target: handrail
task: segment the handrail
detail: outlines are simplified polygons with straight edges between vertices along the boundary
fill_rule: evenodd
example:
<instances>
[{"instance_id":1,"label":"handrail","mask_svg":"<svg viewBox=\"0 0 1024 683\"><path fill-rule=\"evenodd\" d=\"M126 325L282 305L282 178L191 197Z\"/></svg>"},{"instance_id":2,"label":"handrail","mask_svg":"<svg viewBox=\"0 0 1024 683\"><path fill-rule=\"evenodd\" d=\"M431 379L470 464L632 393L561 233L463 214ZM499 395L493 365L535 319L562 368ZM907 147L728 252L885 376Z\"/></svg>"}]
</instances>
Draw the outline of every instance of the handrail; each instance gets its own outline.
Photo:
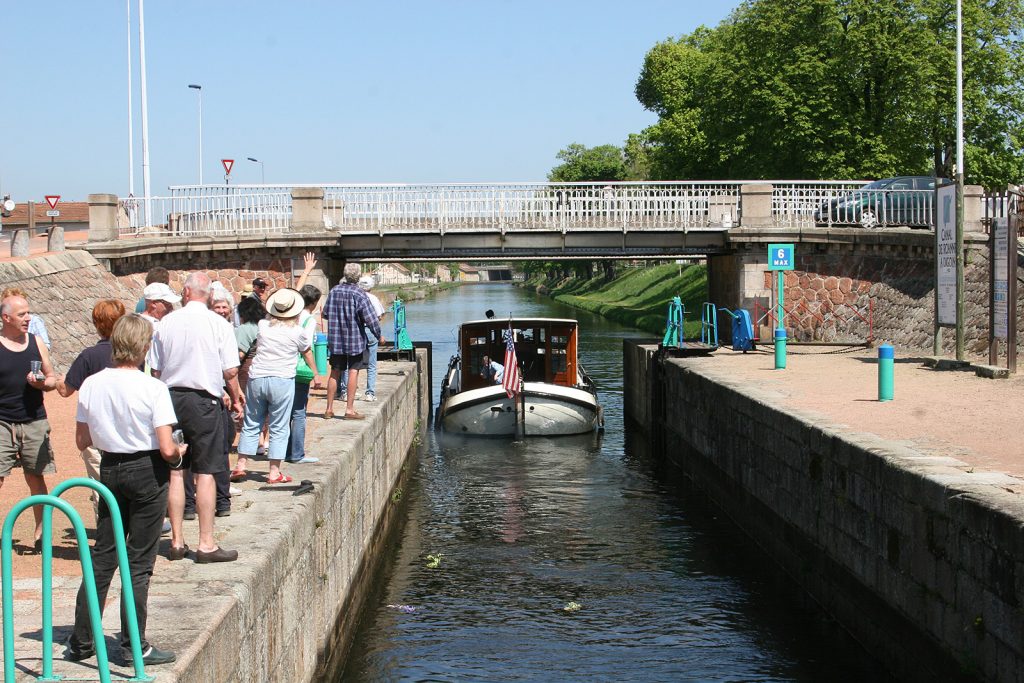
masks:
<instances>
[{"instance_id":1,"label":"handrail","mask_svg":"<svg viewBox=\"0 0 1024 683\"><path fill-rule=\"evenodd\" d=\"M83 584L86 590L100 679L106 683L111 680L91 557L83 523L76 510L59 496L69 489L83 486L94 490L102 496L110 512L122 589L122 602L126 615L135 674L131 681L151 681L155 678L145 673L130 569L128 563L123 525L117 501L108 488L101 483L87 478L78 477L66 480L56 485L50 494L31 496L14 507L5 519L0 553L2 561L5 683L14 683L13 614L9 614L8 605L13 606L13 594L11 578L12 529L15 519L26 508L38 504L44 505L42 525L42 609L43 673L39 680L59 680L53 676L52 607L52 511L55 506L67 515L75 529L83 572Z\"/></svg>"}]
</instances>

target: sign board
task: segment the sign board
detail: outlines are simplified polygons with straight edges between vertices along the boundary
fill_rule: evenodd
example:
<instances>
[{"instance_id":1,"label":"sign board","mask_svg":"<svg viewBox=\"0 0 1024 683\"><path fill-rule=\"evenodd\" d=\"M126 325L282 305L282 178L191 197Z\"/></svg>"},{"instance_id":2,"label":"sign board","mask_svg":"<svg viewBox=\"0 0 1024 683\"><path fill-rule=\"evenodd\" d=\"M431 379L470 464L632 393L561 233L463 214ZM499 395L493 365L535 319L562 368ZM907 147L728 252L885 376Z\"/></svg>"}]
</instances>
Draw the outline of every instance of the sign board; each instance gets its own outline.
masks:
<instances>
[{"instance_id":1,"label":"sign board","mask_svg":"<svg viewBox=\"0 0 1024 683\"><path fill-rule=\"evenodd\" d=\"M46 211L46 216L49 217L59 217L60 215L60 211L58 210L50 210Z\"/></svg>"},{"instance_id":2,"label":"sign board","mask_svg":"<svg viewBox=\"0 0 1024 683\"><path fill-rule=\"evenodd\" d=\"M225 170L225 175L230 175L233 167L234 161L233 159L222 159L222 164Z\"/></svg>"},{"instance_id":3,"label":"sign board","mask_svg":"<svg viewBox=\"0 0 1024 683\"><path fill-rule=\"evenodd\" d=\"M774 243L768 245L768 271L795 270L795 249L793 244L788 244Z\"/></svg>"},{"instance_id":4,"label":"sign board","mask_svg":"<svg viewBox=\"0 0 1024 683\"><path fill-rule=\"evenodd\" d=\"M51 209L55 209L57 204L60 200L61 196L59 195L46 195L45 199L50 208Z\"/></svg>"},{"instance_id":5,"label":"sign board","mask_svg":"<svg viewBox=\"0 0 1024 683\"><path fill-rule=\"evenodd\" d=\"M936 193L936 297L937 325L956 326L956 305L957 283L956 260L956 184L948 184L937 188Z\"/></svg>"},{"instance_id":6,"label":"sign board","mask_svg":"<svg viewBox=\"0 0 1024 683\"><path fill-rule=\"evenodd\" d=\"M994 268L993 291L993 337L997 339L1008 339L1008 328L1009 314L1008 305L1009 283L1008 273L1009 247L1009 223L1007 218L995 218L993 222L993 260Z\"/></svg>"}]
</instances>

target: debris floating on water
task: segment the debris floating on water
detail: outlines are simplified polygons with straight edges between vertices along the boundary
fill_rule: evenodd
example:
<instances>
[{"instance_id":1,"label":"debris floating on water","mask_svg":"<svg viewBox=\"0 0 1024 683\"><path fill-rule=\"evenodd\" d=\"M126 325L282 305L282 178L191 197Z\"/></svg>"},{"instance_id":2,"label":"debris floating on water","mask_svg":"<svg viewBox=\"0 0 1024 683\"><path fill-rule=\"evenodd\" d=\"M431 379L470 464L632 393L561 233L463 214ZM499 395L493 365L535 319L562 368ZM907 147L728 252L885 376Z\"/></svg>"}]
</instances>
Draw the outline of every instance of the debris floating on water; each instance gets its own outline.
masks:
<instances>
[{"instance_id":1,"label":"debris floating on water","mask_svg":"<svg viewBox=\"0 0 1024 683\"><path fill-rule=\"evenodd\" d=\"M582 606L580 603L573 601L569 601L563 608L564 611L569 612L576 612L582 610Z\"/></svg>"},{"instance_id":2,"label":"debris floating on water","mask_svg":"<svg viewBox=\"0 0 1024 683\"><path fill-rule=\"evenodd\" d=\"M414 606L402 604L388 604L387 608L396 610L400 612L407 613L413 613L417 610Z\"/></svg>"},{"instance_id":3,"label":"debris floating on water","mask_svg":"<svg viewBox=\"0 0 1024 683\"><path fill-rule=\"evenodd\" d=\"M426 556L427 561L425 566L431 569L439 567L441 562L442 554L431 554Z\"/></svg>"}]
</instances>

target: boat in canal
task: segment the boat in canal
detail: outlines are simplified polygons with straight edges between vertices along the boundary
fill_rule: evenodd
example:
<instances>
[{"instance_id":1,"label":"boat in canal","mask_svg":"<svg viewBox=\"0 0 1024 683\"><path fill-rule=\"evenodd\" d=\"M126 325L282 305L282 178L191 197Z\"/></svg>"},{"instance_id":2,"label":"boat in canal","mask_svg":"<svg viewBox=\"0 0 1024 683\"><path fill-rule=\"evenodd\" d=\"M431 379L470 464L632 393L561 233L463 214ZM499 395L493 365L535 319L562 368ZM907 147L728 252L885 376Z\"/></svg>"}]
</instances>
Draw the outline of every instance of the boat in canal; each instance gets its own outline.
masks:
<instances>
[{"instance_id":1,"label":"boat in canal","mask_svg":"<svg viewBox=\"0 0 1024 683\"><path fill-rule=\"evenodd\" d=\"M462 323L458 332L459 352L452 357L442 382L435 423L446 432L477 436L549 436L581 434L603 429L603 419L595 385L578 360L579 330L577 320L557 318L490 318Z\"/></svg>"}]
</instances>

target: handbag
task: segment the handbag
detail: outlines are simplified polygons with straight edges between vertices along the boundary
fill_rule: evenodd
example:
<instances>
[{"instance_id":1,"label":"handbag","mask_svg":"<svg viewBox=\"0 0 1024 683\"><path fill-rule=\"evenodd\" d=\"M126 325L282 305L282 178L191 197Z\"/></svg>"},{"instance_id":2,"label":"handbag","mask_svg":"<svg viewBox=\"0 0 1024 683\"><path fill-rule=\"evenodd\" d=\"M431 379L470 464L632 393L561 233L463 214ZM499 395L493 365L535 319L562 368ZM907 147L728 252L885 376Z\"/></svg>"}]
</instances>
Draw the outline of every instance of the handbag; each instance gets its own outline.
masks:
<instances>
[{"instance_id":1,"label":"handbag","mask_svg":"<svg viewBox=\"0 0 1024 683\"><path fill-rule=\"evenodd\" d=\"M299 383L308 384L312 382L315 375L313 371L308 365L302 355L299 355L295 373L295 380ZM311 321L315 323L314 316L309 316L302 325L303 329L307 329L308 325Z\"/></svg>"}]
</instances>

